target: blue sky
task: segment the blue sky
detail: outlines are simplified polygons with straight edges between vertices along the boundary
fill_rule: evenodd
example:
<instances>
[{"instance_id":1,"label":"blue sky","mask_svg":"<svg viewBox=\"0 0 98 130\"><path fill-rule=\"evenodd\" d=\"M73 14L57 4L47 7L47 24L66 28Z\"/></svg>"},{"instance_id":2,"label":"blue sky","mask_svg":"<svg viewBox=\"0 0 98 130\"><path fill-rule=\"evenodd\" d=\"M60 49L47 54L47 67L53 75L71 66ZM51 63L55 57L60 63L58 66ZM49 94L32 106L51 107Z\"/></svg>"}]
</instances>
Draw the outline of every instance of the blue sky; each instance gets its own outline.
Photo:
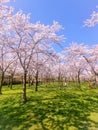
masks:
<instances>
[{"instance_id":1,"label":"blue sky","mask_svg":"<svg viewBox=\"0 0 98 130\"><path fill-rule=\"evenodd\" d=\"M91 28L85 27L83 27L83 21L84 21L88 18L90 18L90 14L95 10L96 12L98 9L98 8L96 9L97 4L98 6L98 0L16 0L16 2L12 2L9 4L15 8L15 12L19 11L21 8L27 15L27 13L31 13L31 22L34 23L37 21L39 21L43 24L47 25L49 24L51 25L53 20L58 21L64 28L64 30L60 33L62 34L67 38L65 42L64 44L63 42L63 46L68 46L72 41L74 42L83 43L90 46L98 43L98 25L95 25L97 26Z\"/></svg>"}]
</instances>

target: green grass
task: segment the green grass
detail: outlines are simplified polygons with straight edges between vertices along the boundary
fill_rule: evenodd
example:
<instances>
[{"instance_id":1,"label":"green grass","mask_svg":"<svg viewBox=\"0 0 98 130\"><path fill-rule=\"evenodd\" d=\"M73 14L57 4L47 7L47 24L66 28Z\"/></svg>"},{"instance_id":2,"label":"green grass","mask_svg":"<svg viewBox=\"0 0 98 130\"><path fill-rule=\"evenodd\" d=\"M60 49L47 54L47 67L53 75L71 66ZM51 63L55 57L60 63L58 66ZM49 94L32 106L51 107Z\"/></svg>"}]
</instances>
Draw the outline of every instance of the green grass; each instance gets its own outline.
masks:
<instances>
[{"instance_id":1,"label":"green grass","mask_svg":"<svg viewBox=\"0 0 98 130\"><path fill-rule=\"evenodd\" d=\"M77 88L72 86L64 88L60 90L59 89L56 85L48 85L48 87L41 86L39 87L39 91L37 92L34 91L34 86L30 87L27 88L27 92L28 102L25 104L22 103L22 87L18 85L13 87L13 90L11 90L6 86L3 87L3 93L0 97L0 130L98 130L98 88L91 89L85 88L85 86L84 85L82 90L77 89Z\"/></svg>"}]
</instances>

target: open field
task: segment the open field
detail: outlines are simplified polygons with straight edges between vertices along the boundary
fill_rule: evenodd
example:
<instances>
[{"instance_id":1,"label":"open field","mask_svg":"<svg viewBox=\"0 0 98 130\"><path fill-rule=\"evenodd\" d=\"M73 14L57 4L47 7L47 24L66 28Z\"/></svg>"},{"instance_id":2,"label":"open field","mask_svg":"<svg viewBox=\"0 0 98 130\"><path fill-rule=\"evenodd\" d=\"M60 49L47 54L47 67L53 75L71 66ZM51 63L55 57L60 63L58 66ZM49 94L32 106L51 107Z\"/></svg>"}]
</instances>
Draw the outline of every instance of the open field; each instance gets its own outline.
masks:
<instances>
[{"instance_id":1,"label":"open field","mask_svg":"<svg viewBox=\"0 0 98 130\"><path fill-rule=\"evenodd\" d=\"M89 89L84 87L82 90L80 90L74 87L73 86L64 88L60 90L57 86L53 85L47 86L49 87L40 86L38 92L35 92L34 87L35 86L29 87L27 88L27 92L28 102L25 104L22 103L22 87L18 85L14 86L13 85L13 90L11 90L6 86L3 87L3 93L0 97L0 130L98 130L98 88Z\"/></svg>"}]
</instances>

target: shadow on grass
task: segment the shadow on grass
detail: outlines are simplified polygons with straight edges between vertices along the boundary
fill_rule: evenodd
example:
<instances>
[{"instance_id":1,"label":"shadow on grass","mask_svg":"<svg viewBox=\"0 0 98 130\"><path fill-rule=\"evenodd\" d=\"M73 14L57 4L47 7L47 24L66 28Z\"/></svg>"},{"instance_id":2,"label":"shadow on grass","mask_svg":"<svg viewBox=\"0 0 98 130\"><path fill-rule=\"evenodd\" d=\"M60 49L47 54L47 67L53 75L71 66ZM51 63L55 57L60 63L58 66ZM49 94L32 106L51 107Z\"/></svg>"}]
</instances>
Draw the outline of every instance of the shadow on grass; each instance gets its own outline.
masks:
<instances>
[{"instance_id":1,"label":"shadow on grass","mask_svg":"<svg viewBox=\"0 0 98 130\"><path fill-rule=\"evenodd\" d=\"M70 94L63 91L62 94L59 93L52 97L46 98L45 99L43 94L43 96L33 96L29 97L29 101L25 104L22 104L20 100L18 98L16 101L17 96L13 98L14 97L10 97L6 100L2 101L2 106L0 109L0 130L69 130L69 128L72 130L90 130L94 125L94 128L98 129L98 122L97 122L92 119L90 119L90 113L93 112L97 112L98 104L97 93L96 93L93 95L86 94L86 96L84 93L80 94L79 95L74 93Z\"/></svg>"}]
</instances>

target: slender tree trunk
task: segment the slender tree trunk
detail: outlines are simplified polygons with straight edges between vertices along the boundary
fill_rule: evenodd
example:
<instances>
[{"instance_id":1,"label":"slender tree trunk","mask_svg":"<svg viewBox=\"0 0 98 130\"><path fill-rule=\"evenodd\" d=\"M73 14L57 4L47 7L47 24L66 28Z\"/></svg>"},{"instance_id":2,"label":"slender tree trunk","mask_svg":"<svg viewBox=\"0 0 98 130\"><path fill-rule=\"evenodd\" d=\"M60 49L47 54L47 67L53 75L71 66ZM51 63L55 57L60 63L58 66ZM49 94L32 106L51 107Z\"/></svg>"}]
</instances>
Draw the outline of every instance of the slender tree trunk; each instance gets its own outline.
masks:
<instances>
[{"instance_id":1,"label":"slender tree trunk","mask_svg":"<svg viewBox=\"0 0 98 130\"><path fill-rule=\"evenodd\" d=\"M62 89L61 80L61 74L59 72L58 79L58 86L61 90Z\"/></svg>"},{"instance_id":2,"label":"slender tree trunk","mask_svg":"<svg viewBox=\"0 0 98 130\"><path fill-rule=\"evenodd\" d=\"M10 87L10 80L11 80L9 75L8 78L8 87Z\"/></svg>"},{"instance_id":3,"label":"slender tree trunk","mask_svg":"<svg viewBox=\"0 0 98 130\"><path fill-rule=\"evenodd\" d=\"M29 74L28 76L28 82L29 88L31 85L31 79Z\"/></svg>"},{"instance_id":4,"label":"slender tree trunk","mask_svg":"<svg viewBox=\"0 0 98 130\"><path fill-rule=\"evenodd\" d=\"M26 91L26 83L27 75L27 71L24 71L23 80L23 102L26 103L27 102Z\"/></svg>"},{"instance_id":5,"label":"slender tree trunk","mask_svg":"<svg viewBox=\"0 0 98 130\"><path fill-rule=\"evenodd\" d=\"M81 89L80 77L80 73L79 72L77 77L78 83L78 88Z\"/></svg>"},{"instance_id":6,"label":"slender tree trunk","mask_svg":"<svg viewBox=\"0 0 98 130\"><path fill-rule=\"evenodd\" d=\"M2 94L2 88L4 80L4 72L2 72L0 84L0 94Z\"/></svg>"},{"instance_id":7,"label":"slender tree trunk","mask_svg":"<svg viewBox=\"0 0 98 130\"><path fill-rule=\"evenodd\" d=\"M32 80L32 76L30 74L28 77L28 83L29 87L32 86L33 81Z\"/></svg>"},{"instance_id":8,"label":"slender tree trunk","mask_svg":"<svg viewBox=\"0 0 98 130\"><path fill-rule=\"evenodd\" d=\"M35 90L36 91L38 91L38 71L37 69L35 80L36 78Z\"/></svg>"},{"instance_id":9,"label":"slender tree trunk","mask_svg":"<svg viewBox=\"0 0 98 130\"><path fill-rule=\"evenodd\" d=\"M11 74L10 86L10 89L12 89L13 84L13 80L14 74Z\"/></svg>"},{"instance_id":10,"label":"slender tree trunk","mask_svg":"<svg viewBox=\"0 0 98 130\"><path fill-rule=\"evenodd\" d=\"M2 94L2 85L0 83L0 94Z\"/></svg>"}]
</instances>

